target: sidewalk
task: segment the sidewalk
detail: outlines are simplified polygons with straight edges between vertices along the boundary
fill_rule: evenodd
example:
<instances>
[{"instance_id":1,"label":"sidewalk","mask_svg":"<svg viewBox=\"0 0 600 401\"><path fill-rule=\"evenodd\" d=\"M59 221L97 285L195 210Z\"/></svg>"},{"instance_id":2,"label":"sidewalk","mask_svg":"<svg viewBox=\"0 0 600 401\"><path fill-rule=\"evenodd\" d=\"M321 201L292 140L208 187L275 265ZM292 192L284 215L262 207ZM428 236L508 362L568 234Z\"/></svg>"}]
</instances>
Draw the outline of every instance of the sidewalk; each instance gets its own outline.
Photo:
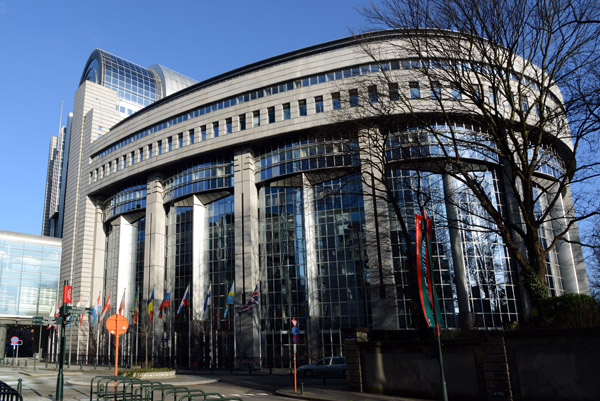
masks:
<instances>
[{"instance_id":1,"label":"sidewalk","mask_svg":"<svg viewBox=\"0 0 600 401\"><path fill-rule=\"evenodd\" d=\"M277 395L304 400L327 401L430 401L421 399L392 396L386 395L356 392L330 389L306 390L301 394L301 389L298 389L298 393L295 393L293 388L287 388L275 391Z\"/></svg>"}]
</instances>

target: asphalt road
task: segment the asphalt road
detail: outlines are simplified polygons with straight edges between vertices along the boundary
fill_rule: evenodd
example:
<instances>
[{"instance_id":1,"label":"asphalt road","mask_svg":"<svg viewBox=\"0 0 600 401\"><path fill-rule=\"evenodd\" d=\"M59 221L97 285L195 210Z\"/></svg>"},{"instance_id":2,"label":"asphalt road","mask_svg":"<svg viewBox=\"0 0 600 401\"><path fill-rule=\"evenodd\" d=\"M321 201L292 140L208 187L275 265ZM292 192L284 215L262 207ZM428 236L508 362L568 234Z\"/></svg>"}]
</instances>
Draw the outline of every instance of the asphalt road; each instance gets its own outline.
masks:
<instances>
[{"instance_id":1,"label":"asphalt road","mask_svg":"<svg viewBox=\"0 0 600 401\"><path fill-rule=\"evenodd\" d=\"M244 400L290 400L288 398L275 395L276 391L283 388L293 388L293 375L280 373L271 375L263 373L249 375L245 373L231 374L227 372L222 373L218 372L205 372L198 376L177 376L182 378L187 377L192 380L199 378L213 378L218 380L212 383L198 384L181 384L191 389L201 389L207 392L215 392L231 397L235 396L240 397ZM18 384L18 378L22 379L22 391L23 399L28 401L49 400L55 400L57 374L57 370L43 370L39 369L34 373L32 368L24 369L8 366L0 366L0 380L15 388ZM112 374L106 369L80 371L76 369L71 371L65 370L63 396L63 400L89 400L90 382L94 376ZM344 379L330 379L324 384L322 379L312 379L298 378L298 390L304 384L305 388L318 389L336 389L345 387Z\"/></svg>"}]
</instances>

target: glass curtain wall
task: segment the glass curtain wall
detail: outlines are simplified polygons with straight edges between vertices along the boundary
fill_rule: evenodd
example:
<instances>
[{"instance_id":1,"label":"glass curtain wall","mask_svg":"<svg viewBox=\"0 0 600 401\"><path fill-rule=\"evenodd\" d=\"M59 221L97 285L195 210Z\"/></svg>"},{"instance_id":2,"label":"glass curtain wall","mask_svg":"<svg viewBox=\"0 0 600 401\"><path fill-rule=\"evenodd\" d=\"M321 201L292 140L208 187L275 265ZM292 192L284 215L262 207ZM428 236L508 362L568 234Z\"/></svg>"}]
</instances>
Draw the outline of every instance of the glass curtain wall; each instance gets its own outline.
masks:
<instances>
[{"instance_id":1,"label":"glass curtain wall","mask_svg":"<svg viewBox=\"0 0 600 401\"><path fill-rule=\"evenodd\" d=\"M182 299L187 286L192 280L193 268L192 264L193 254L193 207L187 206L172 206L168 212L166 255L167 264L165 271L165 292L171 292L171 310L162 316L165 321L165 330L172 342L172 347L176 346L175 355L177 366L188 366L188 349L190 338L188 328L190 321L190 314L186 312L179 316L174 314ZM160 353L163 357L163 364L167 365L171 364L172 360L167 360L166 356L173 355L173 351L162 346ZM154 319L158 318L158 307L165 294L155 294L155 306ZM201 342L197 344L192 341L193 354L197 353L196 348L200 348Z\"/></svg>"},{"instance_id":2,"label":"glass curtain wall","mask_svg":"<svg viewBox=\"0 0 600 401\"><path fill-rule=\"evenodd\" d=\"M145 308L142 307L144 271L145 232L145 216L132 224L132 265L134 266L135 278L135 288L132 293L131 302L132 307L128 317L130 325L128 332L128 347L131 351L130 360L136 362L145 360L145 348L139 344L144 342L143 341L140 325ZM134 324L136 292L138 294L137 315L137 319Z\"/></svg>"},{"instance_id":3,"label":"glass curtain wall","mask_svg":"<svg viewBox=\"0 0 600 401\"><path fill-rule=\"evenodd\" d=\"M556 246L546 255L546 283L548 287L548 296L559 296L565 293L562 284L562 274L561 276L558 260L558 256L556 252ZM539 188L534 188L535 196L537 199L535 206L536 218L541 218L542 213L548 209L548 194L545 192L540 192ZM554 235L551 221L547 221L539 227L539 234L543 249L546 249Z\"/></svg>"},{"instance_id":4,"label":"glass curtain wall","mask_svg":"<svg viewBox=\"0 0 600 401\"><path fill-rule=\"evenodd\" d=\"M234 356L234 346L235 314L231 308L225 317L225 304L228 293L234 280L235 272L234 236L235 232L234 221L234 196L230 195L208 205L208 257L211 285L211 298L202 327L206 344L209 346L204 348L209 351L211 355L207 354L206 363L209 363L208 356L213 355L213 367L219 368L232 366Z\"/></svg>"},{"instance_id":5,"label":"glass curtain wall","mask_svg":"<svg viewBox=\"0 0 600 401\"><path fill-rule=\"evenodd\" d=\"M261 270L260 277L261 298L260 303L262 353L266 358L266 366L287 368L293 365L293 353L291 327L291 317L298 319L300 328L308 328L308 291L306 259L306 246L304 230L304 219L303 192L301 188L283 187L262 187L259 194L259 228L260 242L259 253ZM306 355L306 340L297 345L297 355Z\"/></svg>"},{"instance_id":6,"label":"glass curtain wall","mask_svg":"<svg viewBox=\"0 0 600 401\"><path fill-rule=\"evenodd\" d=\"M415 247L415 216L425 209L429 218L433 219L432 238L432 255L437 293L443 317L448 327L457 327L458 303L456 296L455 276L446 211L442 175L411 170L394 169L389 171L388 177L395 198L398 202L411 237L410 247ZM394 267L396 277L399 324L401 329L415 328L415 322L412 313L412 299L408 291L409 281L406 257L406 245L398 221L390 205L391 227L391 237Z\"/></svg>"},{"instance_id":7,"label":"glass curtain wall","mask_svg":"<svg viewBox=\"0 0 600 401\"><path fill-rule=\"evenodd\" d=\"M315 227L306 228L315 230L318 271L317 276L318 285L314 290L318 293L319 304L320 336L319 340L320 354L326 356L342 355L343 338L341 330L346 328L367 327L371 326L369 306L370 302L368 285L369 269L364 234L365 217L360 176L350 175L321 183L314 186L315 212Z\"/></svg>"},{"instance_id":8,"label":"glass curtain wall","mask_svg":"<svg viewBox=\"0 0 600 401\"><path fill-rule=\"evenodd\" d=\"M475 320L475 326L481 328L500 328L512 321L517 321L520 309L520 299L516 284L516 277L510 263L508 252L500 235L494 230L495 226L479 202L469 189L462 183L455 178L454 182L462 247L470 301ZM504 212L505 206L504 198L496 172L492 171L473 172L486 189L489 198L493 201L496 208Z\"/></svg>"}]
</instances>

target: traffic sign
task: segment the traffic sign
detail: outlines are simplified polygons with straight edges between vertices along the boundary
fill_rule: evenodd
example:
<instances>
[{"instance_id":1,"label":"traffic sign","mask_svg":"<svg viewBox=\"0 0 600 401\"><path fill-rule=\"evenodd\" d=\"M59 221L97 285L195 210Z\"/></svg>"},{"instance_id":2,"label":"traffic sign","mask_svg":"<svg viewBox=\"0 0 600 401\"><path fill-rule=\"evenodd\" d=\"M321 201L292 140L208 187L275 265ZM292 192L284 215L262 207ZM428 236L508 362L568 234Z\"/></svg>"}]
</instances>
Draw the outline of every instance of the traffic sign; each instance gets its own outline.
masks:
<instances>
[{"instance_id":1,"label":"traffic sign","mask_svg":"<svg viewBox=\"0 0 600 401\"><path fill-rule=\"evenodd\" d=\"M296 326L292 328L292 334L296 335L300 334L300 329Z\"/></svg>"},{"instance_id":2,"label":"traffic sign","mask_svg":"<svg viewBox=\"0 0 600 401\"><path fill-rule=\"evenodd\" d=\"M17 336L13 336L12 338L11 336L11 345L18 345L18 344L20 340Z\"/></svg>"},{"instance_id":3,"label":"traffic sign","mask_svg":"<svg viewBox=\"0 0 600 401\"><path fill-rule=\"evenodd\" d=\"M292 339L294 344L299 344L300 341L298 336L297 335L293 335L293 339Z\"/></svg>"},{"instance_id":4,"label":"traffic sign","mask_svg":"<svg viewBox=\"0 0 600 401\"><path fill-rule=\"evenodd\" d=\"M299 321L294 318L292 318L292 321L293 327L296 327L298 323L298 322Z\"/></svg>"},{"instance_id":5,"label":"traffic sign","mask_svg":"<svg viewBox=\"0 0 600 401\"><path fill-rule=\"evenodd\" d=\"M109 317L106 323L106 327L109 332L114 335L120 335L126 332L128 328L128 322L126 318L118 314L116 314Z\"/></svg>"}]
</instances>

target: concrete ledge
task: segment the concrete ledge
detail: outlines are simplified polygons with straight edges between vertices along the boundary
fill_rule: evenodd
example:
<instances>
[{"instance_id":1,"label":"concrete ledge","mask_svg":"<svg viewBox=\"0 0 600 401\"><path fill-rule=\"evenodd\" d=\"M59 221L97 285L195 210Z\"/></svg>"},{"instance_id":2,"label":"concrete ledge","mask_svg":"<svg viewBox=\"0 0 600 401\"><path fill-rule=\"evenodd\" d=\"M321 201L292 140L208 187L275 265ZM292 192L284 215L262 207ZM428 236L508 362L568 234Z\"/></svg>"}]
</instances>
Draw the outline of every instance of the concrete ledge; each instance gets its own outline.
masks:
<instances>
[{"instance_id":1,"label":"concrete ledge","mask_svg":"<svg viewBox=\"0 0 600 401\"><path fill-rule=\"evenodd\" d=\"M137 372L133 373L133 377L145 380L150 379L157 379L174 378L176 374L176 370L171 370L171 371L149 372Z\"/></svg>"}]
</instances>

